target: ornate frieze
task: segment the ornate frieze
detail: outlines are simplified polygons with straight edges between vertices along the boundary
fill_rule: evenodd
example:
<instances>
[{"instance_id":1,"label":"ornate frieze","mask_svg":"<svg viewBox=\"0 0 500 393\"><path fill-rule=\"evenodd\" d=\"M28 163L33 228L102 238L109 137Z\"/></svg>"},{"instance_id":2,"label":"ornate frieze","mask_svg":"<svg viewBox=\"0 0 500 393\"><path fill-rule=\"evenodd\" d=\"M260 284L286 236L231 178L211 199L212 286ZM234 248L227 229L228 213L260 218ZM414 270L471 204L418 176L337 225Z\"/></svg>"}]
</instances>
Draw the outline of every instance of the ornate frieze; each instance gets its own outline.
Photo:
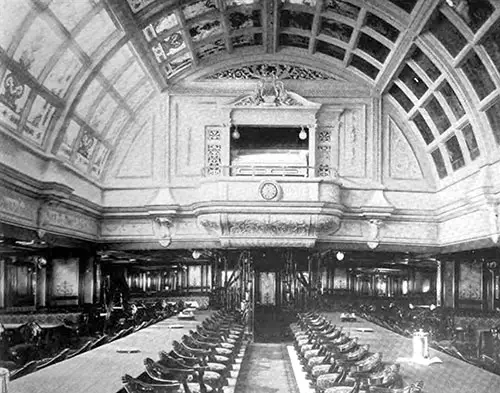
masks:
<instances>
[{"instance_id":1,"label":"ornate frieze","mask_svg":"<svg viewBox=\"0 0 500 393\"><path fill-rule=\"evenodd\" d=\"M98 233L98 223L96 219L83 214L71 211L62 210L58 210L58 206L54 204L45 204L40 213L40 228L48 230L54 230L68 232L74 232L83 233L92 237L96 237Z\"/></svg>"},{"instance_id":2,"label":"ornate frieze","mask_svg":"<svg viewBox=\"0 0 500 393\"><path fill-rule=\"evenodd\" d=\"M312 68L276 63L260 63L241 67L230 68L210 75L204 78L207 79L232 80L269 78L273 75L280 79L285 80L289 79L296 80L338 80L338 78L331 74L311 69Z\"/></svg>"}]
</instances>

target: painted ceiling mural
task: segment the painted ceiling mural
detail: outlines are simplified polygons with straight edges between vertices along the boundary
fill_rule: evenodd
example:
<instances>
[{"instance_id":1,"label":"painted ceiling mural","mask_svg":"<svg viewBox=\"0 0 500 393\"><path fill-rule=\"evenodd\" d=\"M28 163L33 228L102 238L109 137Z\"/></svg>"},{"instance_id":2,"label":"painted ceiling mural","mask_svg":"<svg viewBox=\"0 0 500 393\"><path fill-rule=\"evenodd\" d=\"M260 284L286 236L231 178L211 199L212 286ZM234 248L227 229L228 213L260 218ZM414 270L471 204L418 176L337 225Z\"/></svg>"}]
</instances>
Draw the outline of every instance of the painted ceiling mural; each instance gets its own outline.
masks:
<instances>
[{"instance_id":1,"label":"painted ceiling mural","mask_svg":"<svg viewBox=\"0 0 500 393\"><path fill-rule=\"evenodd\" d=\"M483 158L490 139L500 144L500 0L376 0L160 0L0 0L0 128L20 139L29 148L52 154L89 178L100 179L123 134L138 129L138 113L156 95L194 71L217 64L219 59L234 59L243 54L254 55L277 54L277 63L265 64L260 61L240 67L222 66L206 78L221 79L254 78L256 73L280 73L290 79L343 80L334 70L346 70L358 79L363 79L394 102L419 138L435 165L437 176L445 180L464 167ZM318 60L320 64L331 64L331 69L311 69L295 64L281 64L278 60L280 53Z\"/></svg>"}]
</instances>

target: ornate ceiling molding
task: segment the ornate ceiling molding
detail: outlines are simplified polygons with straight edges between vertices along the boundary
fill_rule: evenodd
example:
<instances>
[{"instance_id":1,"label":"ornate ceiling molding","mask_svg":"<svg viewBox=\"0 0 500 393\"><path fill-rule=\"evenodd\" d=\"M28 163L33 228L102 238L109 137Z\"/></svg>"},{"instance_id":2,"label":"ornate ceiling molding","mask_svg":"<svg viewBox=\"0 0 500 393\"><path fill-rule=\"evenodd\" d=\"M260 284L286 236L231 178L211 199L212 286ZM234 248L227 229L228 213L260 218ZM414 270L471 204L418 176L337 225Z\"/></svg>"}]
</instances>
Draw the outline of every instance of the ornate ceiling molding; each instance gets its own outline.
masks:
<instances>
[{"instance_id":1,"label":"ornate ceiling molding","mask_svg":"<svg viewBox=\"0 0 500 393\"><path fill-rule=\"evenodd\" d=\"M288 64L276 63L259 63L246 66L234 67L211 74L201 79L210 80L251 80L267 78L274 76L282 80L329 80L342 81L344 80L332 74L321 71L318 71L308 67Z\"/></svg>"}]
</instances>

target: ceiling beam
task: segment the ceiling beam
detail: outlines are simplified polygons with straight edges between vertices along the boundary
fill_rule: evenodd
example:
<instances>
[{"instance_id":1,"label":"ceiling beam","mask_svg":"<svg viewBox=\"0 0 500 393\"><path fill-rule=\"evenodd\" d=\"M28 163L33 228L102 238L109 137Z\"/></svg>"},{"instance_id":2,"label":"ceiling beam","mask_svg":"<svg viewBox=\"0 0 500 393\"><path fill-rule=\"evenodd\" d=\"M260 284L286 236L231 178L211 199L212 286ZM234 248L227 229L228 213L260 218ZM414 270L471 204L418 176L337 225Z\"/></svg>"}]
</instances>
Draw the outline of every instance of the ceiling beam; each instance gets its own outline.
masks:
<instances>
[{"instance_id":1,"label":"ceiling beam","mask_svg":"<svg viewBox=\"0 0 500 393\"><path fill-rule=\"evenodd\" d=\"M435 10L442 2L441 0L419 0L412 13L413 17L410 23L405 31L401 32L395 45L395 46L386 62L385 66L379 74L375 82L375 91L382 94L388 86L398 70L408 53L412 45L420 34Z\"/></svg>"}]
</instances>

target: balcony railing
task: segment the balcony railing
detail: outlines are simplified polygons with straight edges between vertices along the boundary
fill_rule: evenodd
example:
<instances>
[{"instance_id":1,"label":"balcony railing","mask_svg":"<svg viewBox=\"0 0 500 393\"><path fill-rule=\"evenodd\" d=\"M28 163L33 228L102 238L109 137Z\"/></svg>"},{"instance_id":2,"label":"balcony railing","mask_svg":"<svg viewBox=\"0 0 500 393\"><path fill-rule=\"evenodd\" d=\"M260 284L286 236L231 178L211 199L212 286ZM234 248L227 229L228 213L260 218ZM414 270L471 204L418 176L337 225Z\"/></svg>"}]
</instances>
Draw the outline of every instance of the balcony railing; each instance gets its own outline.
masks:
<instances>
[{"instance_id":1,"label":"balcony railing","mask_svg":"<svg viewBox=\"0 0 500 393\"><path fill-rule=\"evenodd\" d=\"M202 175L206 177L218 176L249 177L271 176L288 177L301 177L303 178L308 177L315 173L315 167L307 166L299 166L285 165L281 166L277 165L231 165L229 166L206 167L202 169Z\"/></svg>"}]
</instances>

